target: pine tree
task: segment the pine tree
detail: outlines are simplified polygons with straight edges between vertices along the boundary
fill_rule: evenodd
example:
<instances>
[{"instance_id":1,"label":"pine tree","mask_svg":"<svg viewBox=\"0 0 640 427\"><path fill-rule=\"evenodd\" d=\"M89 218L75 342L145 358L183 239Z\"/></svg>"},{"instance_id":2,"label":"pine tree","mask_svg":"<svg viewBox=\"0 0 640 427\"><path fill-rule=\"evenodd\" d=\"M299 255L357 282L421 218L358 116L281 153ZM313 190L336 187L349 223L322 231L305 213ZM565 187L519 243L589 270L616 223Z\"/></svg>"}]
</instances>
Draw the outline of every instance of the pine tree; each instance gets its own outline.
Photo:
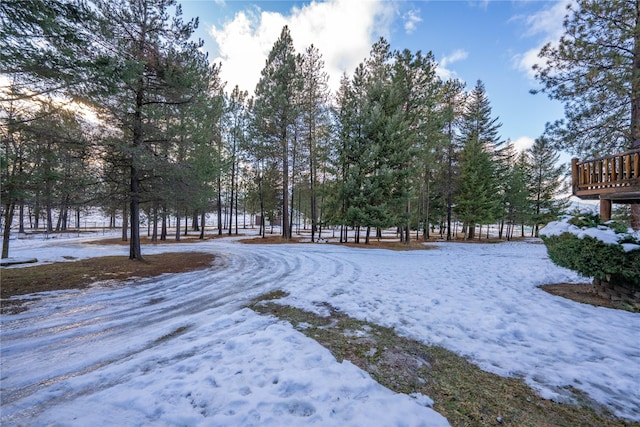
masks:
<instances>
[{"instance_id":1,"label":"pine tree","mask_svg":"<svg viewBox=\"0 0 640 427\"><path fill-rule=\"evenodd\" d=\"M545 62L544 66L535 65L536 78L544 85L539 91L564 103L565 119L547 125L545 135L556 149L563 149L580 156L602 156L640 147L640 0L612 0L604 2L592 0L581 0L568 6L568 14L564 22L565 32L556 46L550 43L543 47L539 55ZM631 226L636 230L640 229L640 203L631 204Z\"/></svg>"},{"instance_id":2,"label":"pine tree","mask_svg":"<svg viewBox=\"0 0 640 427\"><path fill-rule=\"evenodd\" d=\"M302 88L300 103L301 107L301 118L302 124L301 129L302 137L305 141L308 157L309 191L310 203L311 233L311 242L315 241L315 236L318 226L318 199L317 195L319 163L325 155L326 148L322 143L328 138L330 131L328 74L324 70L324 61L318 49L311 45L305 52L301 62Z\"/></svg>"},{"instance_id":3,"label":"pine tree","mask_svg":"<svg viewBox=\"0 0 640 427\"><path fill-rule=\"evenodd\" d=\"M435 163L434 156L443 139L441 134L442 120L438 110L441 91L441 82L436 75L436 64L431 53L423 56L421 52L412 53L406 49L402 52L395 52L392 82L393 80L393 92L401 110L401 119L406 133L394 141L395 151L403 154L398 175L398 186L406 201L400 201L405 204L406 212L399 218L403 218L404 240L406 244L410 244L410 232L412 216L417 224L418 216L412 214L411 201L413 195L419 187L423 189L421 196L425 202L425 224L429 223L429 203L432 172Z\"/></svg>"},{"instance_id":4,"label":"pine tree","mask_svg":"<svg viewBox=\"0 0 640 427\"><path fill-rule=\"evenodd\" d=\"M228 150L231 164L230 187L229 232L230 236L232 233L231 218L232 218L234 195L237 197L238 178L236 173L239 169L239 150L246 136L247 126L246 120L247 116L246 112L248 96L248 92L240 90L237 84L229 95L227 104L226 113L229 126L227 138L228 140ZM236 222L236 234L237 232L237 220Z\"/></svg>"},{"instance_id":5,"label":"pine tree","mask_svg":"<svg viewBox=\"0 0 640 427\"><path fill-rule=\"evenodd\" d=\"M128 197L131 232L129 259L142 260L140 244L140 205L143 200L144 189L141 185L146 176L145 163L154 156L146 142L151 136L158 137L151 129L148 119L152 111L162 104L173 105L188 103L194 94L188 90L194 85L192 73L188 72L188 66L194 58L201 54L198 50L201 44L188 40L198 24L196 19L185 23L181 18L181 7L173 0L133 0L103 1L96 1L96 10L104 24L101 42L103 49L99 54L110 55L109 60L104 64L103 75L108 76L111 90L103 95L98 101L101 107L109 111L123 135L122 152L126 154L129 183ZM167 11L175 6L175 15L172 20Z\"/></svg>"},{"instance_id":6,"label":"pine tree","mask_svg":"<svg viewBox=\"0 0 640 427\"><path fill-rule=\"evenodd\" d=\"M3 74L9 75L13 80L11 93L3 90L2 99L7 100L25 99L52 93L74 94L84 97L97 76L96 67L103 59L97 56L92 47L93 37L92 31L98 26L98 20L93 10L87 3L78 1L44 0L5 0L0 3L0 40L2 41L0 51L0 68Z\"/></svg>"},{"instance_id":7,"label":"pine tree","mask_svg":"<svg viewBox=\"0 0 640 427\"><path fill-rule=\"evenodd\" d=\"M442 193L444 199L446 199L446 213L447 241L452 239L451 225L453 209L454 196L457 197L457 193L459 186L459 155L461 139L456 134L456 130L462 118L464 105L466 104L466 95L463 90L465 85L458 80L448 80L443 86L441 95L442 101L441 111L443 123L443 127L442 132L445 140L443 150L441 155L443 168Z\"/></svg>"},{"instance_id":8,"label":"pine tree","mask_svg":"<svg viewBox=\"0 0 640 427\"><path fill-rule=\"evenodd\" d=\"M607 1L581 0L568 6L564 24L564 34L557 44L547 43L538 54L545 61L543 65L534 65L536 77L544 86L534 93L541 92L564 103L565 119L547 125L545 135L553 146L580 155L588 156L612 154L633 147L640 147L640 18L640 0L613 0Z\"/></svg>"},{"instance_id":9,"label":"pine tree","mask_svg":"<svg viewBox=\"0 0 640 427\"><path fill-rule=\"evenodd\" d=\"M282 199L282 237L290 240L291 234L289 219L289 182L291 145L294 137L294 129L299 112L299 107L296 102L301 83L297 67L298 63L289 29L285 26L270 52L255 91L254 118L257 131L267 144L273 144L278 146L280 151L278 159L281 165Z\"/></svg>"}]
</instances>

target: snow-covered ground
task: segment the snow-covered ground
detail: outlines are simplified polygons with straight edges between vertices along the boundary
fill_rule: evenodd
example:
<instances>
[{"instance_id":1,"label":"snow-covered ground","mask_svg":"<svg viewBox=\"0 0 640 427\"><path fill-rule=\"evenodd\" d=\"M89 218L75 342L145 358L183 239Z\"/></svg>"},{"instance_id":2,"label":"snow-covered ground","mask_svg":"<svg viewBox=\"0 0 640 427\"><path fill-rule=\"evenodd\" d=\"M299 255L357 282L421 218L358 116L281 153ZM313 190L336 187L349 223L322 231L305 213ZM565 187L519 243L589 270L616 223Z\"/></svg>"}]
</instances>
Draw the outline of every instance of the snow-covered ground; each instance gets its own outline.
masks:
<instances>
[{"instance_id":1,"label":"snow-covered ground","mask_svg":"<svg viewBox=\"0 0 640 427\"><path fill-rule=\"evenodd\" d=\"M431 409L428 396L406 396L386 390L349 362L338 363L328 351L284 322L259 315L243 307L251 298L278 288L291 294L281 302L321 313L320 302L327 302L352 316L395 328L398 333L429 343L438 344L466 356L485 369L502 375L521 376L545 397L565 400L565 387L574 386L622 417L640 421L640 315L581 304L550 295L536 287L541 284L586 280L549 262L544 245L534 241L496 244L438 244L434 250L397 252L379 249L357 249L324 244L244 245L229 237L196 244L144 246L143 252L208 251L218 255L210 269L135 281L129 285L99 284L90 288L33 295L28 312L1 316L1 393L0 424L5 425L153 425L278 426L285 425L358 426L381 425L432 426L447 425L447 421ZM81 238L12 240L12 257L37 258L42 262L127 253L127 247L88 244Z\"/></svg>"}]
</instances>

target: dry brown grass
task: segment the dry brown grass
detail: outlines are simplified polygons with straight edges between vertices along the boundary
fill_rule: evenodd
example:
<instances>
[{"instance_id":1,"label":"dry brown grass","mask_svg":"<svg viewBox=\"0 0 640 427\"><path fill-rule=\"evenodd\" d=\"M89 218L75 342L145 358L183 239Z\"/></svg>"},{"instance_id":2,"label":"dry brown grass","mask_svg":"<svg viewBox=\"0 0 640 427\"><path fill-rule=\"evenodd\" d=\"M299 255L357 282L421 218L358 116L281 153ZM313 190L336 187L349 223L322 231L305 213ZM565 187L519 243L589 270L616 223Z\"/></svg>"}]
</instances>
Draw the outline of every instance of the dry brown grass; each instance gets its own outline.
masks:
<instances>
[{"instance_id":1,"label":"dry brown grass","mask_svg":"<svg viewBox=\"0 0 640 427\"><path fill-rule=\"evenodd\" d=\"M264 237L249 237L238 241L245 244L280 244L297 243L301 243L301 238L297 237L293 237L290 239L285 239L279 235L272 235L268 234Z\"/></svg>"},{"instance_id":2,"label":"dry brown grass","mask_svg":"<svg viewBox=\"0 0 640 427\"><path fill-rule=\"evenodd\" d=\"M635 312L640 312L640 303L631 304L618 301L613 301L600 295L594 291L594 286L588 283L578 284L561 283L559 284L548 284L540 286L540 288L551 294L573 300L582 303L598 306Z\"/></svg>"},{"instance_id":3,"label":"dry brown grass","mask_svg":"<svg viewBox=\"0 0 640 427\"><path fill-rule=\"evenodd\" d=\"M136 277L140 278L151 277L166 273L179 273L208 267L214 258L211 253L188 252L179 252L144 256L144 261L135 261L123 256L114 256L93 258L18 268L4 268L0 270L1 283L0 294L2 300L14 296L38 292L78 288L83 288L98 281L109 280L121 281Z\"/></svg>"}]
</instances>

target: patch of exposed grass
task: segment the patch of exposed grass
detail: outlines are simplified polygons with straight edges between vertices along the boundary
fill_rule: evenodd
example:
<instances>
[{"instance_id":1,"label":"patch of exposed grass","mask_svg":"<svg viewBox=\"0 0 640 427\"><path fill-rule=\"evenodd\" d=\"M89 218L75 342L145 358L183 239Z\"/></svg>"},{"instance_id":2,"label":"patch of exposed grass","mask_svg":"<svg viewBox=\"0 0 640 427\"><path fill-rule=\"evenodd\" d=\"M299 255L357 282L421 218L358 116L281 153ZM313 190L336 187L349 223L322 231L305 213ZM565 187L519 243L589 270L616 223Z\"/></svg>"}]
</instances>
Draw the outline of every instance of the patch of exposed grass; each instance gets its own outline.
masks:
<instances>
[{"instance_id":1,"label":"patch of exposed grass","mask_svg":"<svg viewBox=\"0 0 640 427\"><path fill-rule=\"evenodd\" d=\"M1 280L0 293L3 311L9 303L6 299L10 297L38 292L67 289L82 288L98 281L111 280L121 281L130 279L134 277L140 278L151 277L166 273L178 273L209 267L215 256L209 253L191 252L179 252L177 253L166 253L155 255L146 255L143 261L134 261L122 256L114 256L84 259L70 262L62 262L18 268L4 268L0 270Z\"/></svg>"},{"instance_id":2,"label":"patch of exposed grass","mask_svg":"<svg viewBox=\"0 0 640 427\"><path fill-rule=\"evenodd\" d=\"M539 286L542 290L554 295L570 299L575 301L596 306L600 306L610 308L624 310L637 313L640 313L640 302L631 303L622 301L613 301L600 295L594 291L593 284L583 283L585 284L562 283L557 284L547 284Z\"/></svg>"},{"instance_id":3,"label":"patch of exposed grass","mask_svg":"<svg viewBox=\"0 0 640 427\"><path fill-rule=\"evenodd\" d=\"M238 240L240 243L249 244L280 244L301 243L299 237L293 237L290 239L286 239L279 235L272 235L268 234L264 237L258 236L253 236Z\"/></svg>"},{"instance_id":4,"label":"patch of exposed grass","mask_svg":"<svg viewBox=\"0 0 640 427\"><path fill-rule=\"evenodd\" d=\"M399 336L391 329L349 317L327 305L331 316L324 317L292 307L280 305L271 301L286 295L279 291L254 300L250 307L261 314L270 314L287 321L310 338L314 339L331 351L338 361L348 360L367 372L383 386L400 393L420 393L430 396L435 402L433 408L447 418L452 426L602 426L640 426L640 423L627 423L613 416L586 396L572 389L565 389L567 396L573 395L574 404L563 404L543 399L534 392L522 379L501 377L482 370L464 358L441 347L425 345L419 342Z\"/></svg>"}]
</instances>

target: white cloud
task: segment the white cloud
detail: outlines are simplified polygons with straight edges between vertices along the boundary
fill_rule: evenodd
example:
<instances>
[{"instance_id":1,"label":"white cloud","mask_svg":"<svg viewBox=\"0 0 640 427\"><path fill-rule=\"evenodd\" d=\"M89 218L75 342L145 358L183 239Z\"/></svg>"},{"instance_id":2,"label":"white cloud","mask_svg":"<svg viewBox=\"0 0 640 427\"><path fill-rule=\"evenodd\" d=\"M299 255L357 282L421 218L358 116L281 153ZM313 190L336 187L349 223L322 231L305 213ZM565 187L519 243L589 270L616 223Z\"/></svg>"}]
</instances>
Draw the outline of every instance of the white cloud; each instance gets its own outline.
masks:
<instances>
[{"instance_id":1,"label":"white cloud","mask_svg":"<svg viewBox=\"0 0 640 427\"><path fill-rule=\"evenodd\" d=\"M511 141L518 152L520 152L529 148L534 144L535 140L532 138L526 136L522 136L512 141Z\"/></svg>"},{"instance_id":2,"label":"white cloud","mask_svg":"<svg viewBox=\"0 0 640 427\"><path fill-rule=\"evenodd\" d=\"M420 10L412 9L403 15L404 25L405 32L408 34L412 34L417 29L417 25L422 22L422 18L420 16Z\"/></svg>"},{"instance_id":3,"label":"white cloud","mask_svg":"<svg viewBox=\"0 0 640 427\"><path fill-rule=\"evenodd\" d=\"M453 63L466 59L469 55L468 52L462 49L458 49L448 55L443 57L439 62L437 67L436 72L438 76L445 80L450 78L455 77L455 72L449 69L448 66Z\"/></svg>"},{"instance_id":4,"label":"white cloud","mask_svg":"<svg viewBox=\"0 0 640 427\"><path fill-rule=\"evenodd\" d=\"M325 62L325 68L330 77L329 86L335 90L339 85L340 77L343 72L351 73L355 67L367 57L372 44L381 36L388 37L390 26L394 16L393 5L383 0L360 1L346 0L330 0L325 2L313 2L300 8L294 7L287 17L279 13L258 10L238 12L232 20L228 21L220 28L213 26L209 29L209 33L217 44L219 56L212 61L222 63L221 77L232 88L236 83L243 89L253 91L259 79L268 54L279 36L284 25L288 25L297 52L302 53L309 45L314 44L322 54Z\"/></svg>"},{"instance_id":5,"label":"white cloud","mask_svg":"<svg viewBox=\"0 0 640 427\"><path fill-rule=\"evenodd\" d=\"M526 73L529 78L533 79L535 74L532 68L535 64L541 64L542 62L538 55L539 52L544 45L548 43L557 43L564 32L563 22L567 12L567 5L573 2L567 0L555 3L550 8L544 9L535 14L522 18L518 18L524 21L523 33L528 36L536 36L540 37L540 41L537 46L523 53L514 56L513 61L517 69Z\"/></svg>"}]
</instances>

